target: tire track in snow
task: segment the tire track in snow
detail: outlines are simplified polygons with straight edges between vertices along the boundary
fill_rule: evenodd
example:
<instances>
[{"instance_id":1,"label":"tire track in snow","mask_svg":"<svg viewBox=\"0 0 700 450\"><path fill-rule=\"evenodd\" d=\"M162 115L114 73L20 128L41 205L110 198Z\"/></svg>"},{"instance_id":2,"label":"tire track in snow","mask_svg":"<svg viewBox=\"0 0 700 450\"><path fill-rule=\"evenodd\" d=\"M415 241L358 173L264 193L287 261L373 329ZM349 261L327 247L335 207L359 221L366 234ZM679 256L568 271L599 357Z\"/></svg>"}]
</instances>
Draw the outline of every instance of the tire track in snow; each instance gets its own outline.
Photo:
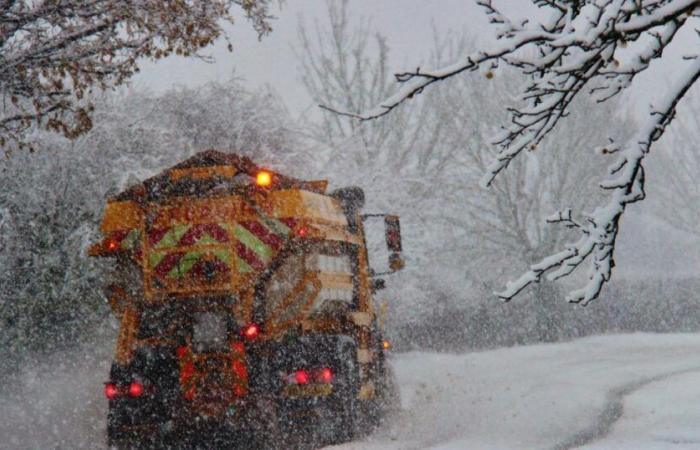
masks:
<instances>
[{"instance_id":1,"label":"tire track in snow","mask_svg":"<svg viewBox=\"0 0 700 450\"><path fill-rule=\"evenodd\" d=\"M700 367L693 367L695 368L684 369L645 378L608 391L607 400L602 412L597 417L595 423L555 446L553 450L567 450L585 446L603 438L609 434L616 423L622 417L624 410L624 401L626 397L650 384L680 375L700 371Z\"/></svg>"}]
</instances>

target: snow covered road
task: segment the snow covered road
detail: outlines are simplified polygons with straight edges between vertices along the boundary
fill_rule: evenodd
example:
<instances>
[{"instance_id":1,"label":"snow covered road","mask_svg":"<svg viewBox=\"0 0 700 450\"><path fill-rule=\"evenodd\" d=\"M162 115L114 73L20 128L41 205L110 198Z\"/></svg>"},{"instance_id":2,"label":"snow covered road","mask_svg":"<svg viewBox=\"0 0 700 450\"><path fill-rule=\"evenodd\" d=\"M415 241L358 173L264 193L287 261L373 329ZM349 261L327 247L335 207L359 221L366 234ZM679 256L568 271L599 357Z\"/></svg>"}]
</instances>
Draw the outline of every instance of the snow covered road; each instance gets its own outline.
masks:
<instances>
[{"instance_id":1,"label":"snow covered road","mask_svg":"<svg viewBox=\"0 0 700 450\"><path fill-rule=\"evenodd\" d=\"M585 447L586 450L599 450L612 448L621 450L682 448L687 449L700 449L700 376L697 371L675 374L647 384L625 398L623 406L623 415L604 439Z\"/></svg>"},{"instance_id":2,"label":"snow covered road","mask_svg":"<svg viewBox=\"0 0 700 450\"><path fill-rule=\"evenodd\" d=\"M440 449L563 449L581 446L587 449L700 449L700 384L700 335L668 335L637 334L587 338L564 344L528 346L458 355L427 353L396 354L394 363L401 388L402 409L391 424L363 441L337 446L332 450ZM101 393L108 365L108 351L91 357L63 354L41 366L23 372L21 377L3 382L0 391L0 448L25 449L53 449L100 448L104 441L104 419L106 404Z\"/></svg>"},{"instance_id":3,"label":"snow covered road","mask_svg":"<svg viewBox=\"0 0 700 450\"><path fill-rule=\"evenodd\" d=\"M390 431L380 432L365 441L336 447L342 449L564 449L587 445L594 449L625 448L700 448L700 432L693 431L700 425L700 336L639 334L588 338L564 344L530 346L461 355L447 355L416 353L401 355L395 362L402 393L402 411Z\"/></svg>"}]
</instances>

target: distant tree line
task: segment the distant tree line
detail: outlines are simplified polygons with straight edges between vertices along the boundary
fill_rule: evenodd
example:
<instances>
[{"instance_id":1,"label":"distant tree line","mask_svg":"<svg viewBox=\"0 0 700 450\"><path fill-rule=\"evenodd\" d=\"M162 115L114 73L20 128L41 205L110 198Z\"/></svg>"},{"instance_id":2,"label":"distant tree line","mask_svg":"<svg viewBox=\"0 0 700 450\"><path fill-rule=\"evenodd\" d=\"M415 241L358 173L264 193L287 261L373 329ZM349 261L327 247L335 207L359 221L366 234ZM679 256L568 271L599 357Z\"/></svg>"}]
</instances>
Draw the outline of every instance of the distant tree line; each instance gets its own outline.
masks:
<instances>
[{"instance_id":1,"label":"distant tree line","mask_svg":"<svg viewBox=\"0 0 700 450\"><path fill-rule=\"evenodd\" d=\"M700 278L654 278L641 281L618 277L606 290L600 302L593 307L572 307L562 302L553 303L547 313L548 342L563 341L592 335L640 332L664 333L675 332L700 333ZM541 331L538 327L541 320L535 304L541 300L530 297L519 303L500 304L485 297L482 302L461 307L450 300L438 298L435 310L414 322L392 322L389 329L396 351L427 350L450 352L461 352L543 342Z\"/></svg>"}]
</instances>

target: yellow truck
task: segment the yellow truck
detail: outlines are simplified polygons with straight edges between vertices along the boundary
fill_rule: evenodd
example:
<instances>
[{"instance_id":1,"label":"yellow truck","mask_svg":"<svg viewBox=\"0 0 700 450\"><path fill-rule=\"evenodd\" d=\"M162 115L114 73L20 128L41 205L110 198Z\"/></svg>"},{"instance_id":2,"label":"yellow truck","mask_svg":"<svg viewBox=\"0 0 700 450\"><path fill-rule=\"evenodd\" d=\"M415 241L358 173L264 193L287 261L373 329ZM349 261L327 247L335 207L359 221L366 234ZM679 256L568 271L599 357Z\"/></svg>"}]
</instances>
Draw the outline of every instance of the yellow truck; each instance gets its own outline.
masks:
<instances>
[{"instance_id":1,"label":"yellow truck","mask_svg":"<svg viewBox=\"0 0 700 450\"><path fill-rule=\"evenodd\" d=\"M390 344L382 338L372 294L385 284L369 267L362 213L364 194L360 188L344 188L326 194L327 182L294 179L256 165L250 159L209 149L108 199L100 229L104 238L90 248L90 255L114 258L107 293L111 309L120 322L114 361L104 391L109 401L107 436L111 447L222 448L273 448L295 446L284 440L305 435L316 445L344 442L376 425L395 396L386 352ZM403 268L399 217L389 215L383 215L390 267L380 276Z\"/></svg>"}]
</instances>

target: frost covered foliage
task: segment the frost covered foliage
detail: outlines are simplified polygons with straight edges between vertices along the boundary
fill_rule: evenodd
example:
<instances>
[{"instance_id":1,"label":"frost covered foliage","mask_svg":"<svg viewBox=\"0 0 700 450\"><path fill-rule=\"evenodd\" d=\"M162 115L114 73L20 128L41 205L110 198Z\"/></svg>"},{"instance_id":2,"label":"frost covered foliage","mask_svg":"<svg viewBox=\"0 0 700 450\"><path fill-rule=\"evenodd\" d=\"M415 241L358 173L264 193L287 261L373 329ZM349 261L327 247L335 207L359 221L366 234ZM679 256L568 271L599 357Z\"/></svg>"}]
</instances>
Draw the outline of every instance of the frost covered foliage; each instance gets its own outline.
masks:
<instances>
[{"instance_id":1,"label":"frost covered foliage","mask_svg":"<svg viewBox=\"0 0 700 450\"><path fill-rule=\"evenodd\" d=\"M97 227L107 195L117 192L129 184L158 172L203 149L215 147L281 164L292 155L284 150L297 148L295 135L291 130L286 112L275 95L268 91L248 92L233 80L225 83L212 83L195 90L179 89L156 95L140 92L120 92L96 99L95 125L91 131L74 141L63 140L54 135L41 135L42 146L33 153L15 152L0 163L0 281L0 369L9 369L22 357L35 351L49 351L73 345L91 329L105 326L103 320L110 315L102 294L103 283L101 263L95 258L87 258L87 245L97 240Z\"/></svg>"},{"instance_id":2,"label":"frost covered foliage","mask_svg":"<svg viewBox=\"0 0 700 450\"><path fill-rule=\"evenodd\" d=\"M394 75L401 86L370 109L353 108L341 103L334 106L349 115L367 121L386 115L400 105L435 84L469 71L494 69L501 64L516 68L528 77L528 83L521 91L518 105L509 109L509 122L495 138L498 152L487 167L481 182L489 187L507 167L531 151L543 146L545 138L564 121L577 96L589 94L602 103L631 86L637 76L650 68L654 60L661 59L665 49L684 28L697 26L698 0L533 0L542 10L542 20L513 21L489 0L479 0L492 22L498 27L498 38L492 48L466 54L434 69L420 68ZM700 76L700 59L696 53L684 55L690 60L679 70L652 107L644 123L627 140L598 143L601 153L613 155L614 160L600 186L609 194L591 213L580 212L567 207L547 217L549 222L560 224L579 232L579 240L542 259L498 295L505 300L511 299L528 286L546 277L551 281L570 275L587 261L590 269L583 286L567 295L569 301L585 304L598 297L605 283L609 281L614 267L614 253L620 220L627 206L645 197L643 160L675 116L677 105Z\"/></svg>"},{"instance_id":3,"label":"frost covered foliage","mask_svg":"<svg viewBox=\"0 0 700 450\"><path fill-rule=\"evenodd\" d=\"M0 115L0 148L31 147L30 132L37 123L45 129L59 132L69 138L74 138L88 131L92 125L91 113L92 107L88 94L96 88L104 88L121 84L138 71L138 61L143 58L158 59L173 54L188 56L195 55L223 34L223 21L232 23L237 13L246 16L261 36L270 31L269 0L215 0L175 1L143 0L136 2L125 0L109 1L87 0L22 0L18 1L0 1L0 94L2 98L2 111Z\"/></svg>"}]
</instances>

